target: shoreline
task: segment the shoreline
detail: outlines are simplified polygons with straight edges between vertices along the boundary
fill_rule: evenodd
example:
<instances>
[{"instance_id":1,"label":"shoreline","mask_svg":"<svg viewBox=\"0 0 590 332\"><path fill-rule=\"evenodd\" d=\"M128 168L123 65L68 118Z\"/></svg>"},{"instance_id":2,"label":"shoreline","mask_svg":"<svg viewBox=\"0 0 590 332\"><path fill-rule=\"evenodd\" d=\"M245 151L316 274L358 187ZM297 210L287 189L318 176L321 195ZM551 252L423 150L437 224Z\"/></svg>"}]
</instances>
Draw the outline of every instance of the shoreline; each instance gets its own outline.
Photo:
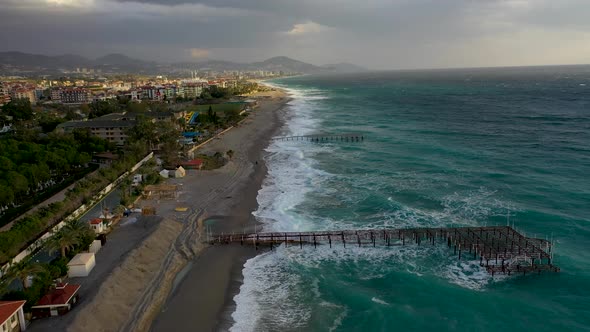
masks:
<instances>
[{"instance_id":1,"label":"shoreline","mask_svg":"<svg viewBox=\"0 0 590 332\"><path fill-rule=\"evenodd\" d=\"M214 247L207 246L178 271L183 273L180 279L175 272L173 279L178 279L173 291L169 293L151 325L150 330L155 332L173 330L213 331L229 329L233 323L231 316L235 307L233 299L238 292L242 283L242 271L244 263L261 252L249 247L234 246ZM291 99L284 90L277 90L270 93L275 96L270 100L260 100L260 106L251 115L260 116L264 112L264 116L254 119L245 118L245 122L225 135L239 135L242 126L252 126L249 130L254 137L246 136L251 140L245 150L235 150L240 155L235 162L241 164L242 169L250 168L247 175L242 175L242 181L220 193L221 199L206 207L207 214L214 223L208 225L213 233L222 232L232 232L253 231L258 222L252 214L258 207L257 196L268 173L263 157L271 139L285 124L285 107ZM225 136L198 151L203 153L215 151L217 145L231 145L231 142L224 142ZM187 264L192 265L185 271ZM231 197L231 201L223 200Z\"/></svg>"},{"instance_id":2,"label":"shoreline","mask_svg":"<svg viewBox=\"0 0 590 332\"><path fill-rule=\"evenodd\" d=\"M94 280L85 286L92 288L70 314L37 322L29 327L38 331L50 329L68 331L90 330L95 331L152 331L188 330L211 331L232 323L231 318L224 314L233 302L233 297L240 289L243 265L247 259L259 253L256 249L245 247L210 247L204 241L207 227L211 233L253 231L257 222L252 213L258 208L257 195L268 173L263 156L272 138L283 126L286 105L291 99L284 90L257 93L260 98L258 107L236 126L220 134L199 149L197 153L208 153L234 151L234 156L221 168L213 170L188 170L185 177L168 179L166 183L178 186L179 195L177 199L166 200L153 198L140 200L140 206L155 206L157 223L149 223L151 232L145 235L145 222L130 222L115 230L112 235L120 242L117 246L107 246L98 254L96 272L86 280ZM121 255L121 244L130 248ZM191 299L199 299L199 303L191 303ZM137 220L150 219L140 216ZM159 329L161 321L166 323Z\"/></svg>"}]
</instances>

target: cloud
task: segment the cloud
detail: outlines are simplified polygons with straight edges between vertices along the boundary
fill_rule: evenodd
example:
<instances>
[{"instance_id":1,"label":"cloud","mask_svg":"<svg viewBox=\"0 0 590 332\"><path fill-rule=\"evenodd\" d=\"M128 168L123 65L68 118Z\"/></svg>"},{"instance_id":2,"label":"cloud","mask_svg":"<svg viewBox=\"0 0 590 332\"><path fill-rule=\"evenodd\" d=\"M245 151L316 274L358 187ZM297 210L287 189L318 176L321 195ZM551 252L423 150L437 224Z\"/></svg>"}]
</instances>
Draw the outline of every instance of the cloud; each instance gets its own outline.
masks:
<instances>
[{"instance_id":1,"label":"cloud","mask_svg":"<svg viewBox=\"0 0 590 332\"><path fill-rule=\"evenodd\" d=\"M590 21L586 15L590 10L590 0L371 0L59 0L0 0L0 49L52 54L75 53L95 57L112 52L118 52L150 60L181 61L205 57L244 62L261 60L276 55L287 55L313 63L353 62L373 68L392 68L512 65L588 62L590 51L586 40L590 40ZM51 31L56 38L49 38L38 31Z\"/></svg>"},{"instance_id":2,"label":"cloud","mask_svg":"<svg viewBox=\"0 0 590 332\"><path fill-rule=\"evenodd\" d=\"M190 48L189 51L191 58L196 59L203 59L209 57L210 51L206 49L196 48Z\"/></svg>"},{"instance_id":3,"label":"cloud","mask_svg":"<svg viewBox=\"0 0 590 332\"><path fill-rule=\"evenodd\" d=\"M221 17L257 16L256 12L252 10L228 7L211 6L200 3L179 3L174 5L155 3L148 3L137 1L124 2L113 0L3 0L0 3L0 9L22 14L24 13L42 15L61 14L66 16L89 15L110 15L104 18L96 17L92 19L105 19L128 18L128 17L149 19L148 20L171 18L177 19L210 20Z\"/></svg>"},{"instance_id":4,"label":"cloud","mask_svg":"<svg viewBox=\"0 0 590 332\"><path fill-rule=\"evenodd\" d=\"M289 35L295 36L302 35L317 33L324 31L329 29L329 28L320 24L311 21L307 21L309 22L294 24L291 30L285 32Z\"/></svg>"}]
</instances>

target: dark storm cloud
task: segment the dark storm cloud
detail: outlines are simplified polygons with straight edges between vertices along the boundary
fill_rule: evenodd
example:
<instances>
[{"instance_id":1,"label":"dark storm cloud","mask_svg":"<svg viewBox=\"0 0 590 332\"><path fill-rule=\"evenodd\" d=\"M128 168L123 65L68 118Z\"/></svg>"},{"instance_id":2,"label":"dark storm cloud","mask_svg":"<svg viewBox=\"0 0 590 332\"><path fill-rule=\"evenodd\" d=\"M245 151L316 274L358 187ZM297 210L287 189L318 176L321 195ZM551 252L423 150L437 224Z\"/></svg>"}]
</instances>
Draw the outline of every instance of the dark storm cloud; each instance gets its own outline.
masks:
<instances>
[{"instance_id":1,"label":"dark storm cloud","mask_svg":"<svg viewBox=\"0 0 590 332\"><path fill-rule=\"evenodd\" d=\"M0 43L6 49L41 52L62 53L70 52L96 56L115 51L160 60L187 60L192 55L202 55L240 61L252 61L282 53L316 63L346 61L378 67L416 67L554 63L578 62L590 55L590 47L579 41L590 37L587 15L590 3L583 0L492 0L488 1L450 0L369 0L363 1L341 0L249 0L135 0L1 0L0 5L0 32Z\"/></svg>"}]
</instances>

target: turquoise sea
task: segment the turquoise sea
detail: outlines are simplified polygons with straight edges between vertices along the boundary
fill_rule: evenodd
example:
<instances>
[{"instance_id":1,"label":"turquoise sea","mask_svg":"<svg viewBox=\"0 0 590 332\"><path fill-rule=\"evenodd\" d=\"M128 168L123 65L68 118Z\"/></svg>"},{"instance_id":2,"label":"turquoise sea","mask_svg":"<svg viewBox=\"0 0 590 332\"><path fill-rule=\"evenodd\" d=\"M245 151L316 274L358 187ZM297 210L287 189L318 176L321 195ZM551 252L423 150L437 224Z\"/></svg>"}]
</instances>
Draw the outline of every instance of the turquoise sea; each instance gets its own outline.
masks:
<instances>
[{"instance_id":1,"label":"turquoise sea","mask_svg":"<svg viewBox=\"0 0 590 332\"><path fill-rule=\"evenodd\" d=\"M269 175L258 195L259 207L255 214L266 230L296 231L391 227L514 224L521 232L555 240L555 262L562 272L530 276L491 277L474 261L458 260L443 243L437 246L357 247L282 247L251 259L244 265L244 283L236 297L233 331L590 331L590 66L584 66L407 71L296 77L268 81L273 85L287 89L293 98L288 107L289 116L282 135L361 132L366 139L359 143L274 142L267 148Z\"/></svg>"}]
</instances>

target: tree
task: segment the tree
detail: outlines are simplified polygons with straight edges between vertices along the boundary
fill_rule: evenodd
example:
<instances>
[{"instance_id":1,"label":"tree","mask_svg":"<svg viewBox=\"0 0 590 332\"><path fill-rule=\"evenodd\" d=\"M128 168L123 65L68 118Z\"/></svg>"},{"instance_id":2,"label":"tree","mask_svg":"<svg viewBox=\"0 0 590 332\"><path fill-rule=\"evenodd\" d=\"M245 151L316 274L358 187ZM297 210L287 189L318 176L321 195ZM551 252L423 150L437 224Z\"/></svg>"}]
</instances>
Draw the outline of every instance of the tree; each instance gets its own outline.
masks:
<instances>
[{"instance_id":1,"label":"tree","mask_svg":"<svg viewBox=\"0 0 590 332\"><path fill-rule=\"evenodd\" d=\"M25 260L13 264L8 271L7 276L5 283L8 284L15 280L19 280L22 285L23 290L26 290L27 286L27 279L31 276L35 276L47 271L41 264L37 263L33 263L29 260Z\"/></svg>"},{"instance_id":2,"label":"tree","mask_svg":"<svg viewBox=\"0 0 590 332\"><path fill-rule=\"evenodd\" d=\"M82 104L80 107L80 111L83 115L84 114L88 115L90 112L91 111L89 106L87 105L89 104Z\"/></svg>"},{"instance_id":3,"label":"tree","mask_svg":"<svg viewBox=\"0 0 590 332\"><path fill-rule=\"evenodd\" d=\"M10 102L3 107L3 112L11 116L17 120L31 120L33 117L33 111L29 99L15 99Z\"/></svg>"},{"instance_id":4,"label":"tree","mask_svg":"<svg viewBox=\"0 0 590 332\"><path fill-rule=\"evenodd\" d=\"M212 122L211 120L213 117L213 112L212 107L213 106L209 105L207 113L208 121Z\"/></svg>"},{"instance_id":5,"label":"tree","mask_svg":"<svg viewBox=\"0 0 590 332\"><path fill-rule=\"evenodd\" d=\"M122 109L118 101L113 99L104 101L97 101L90 104L90 110L89 117L90 119L102 116L108 114L118 112Z\"/></svg>"},{"instance_id":6,"label":"tree","mask_svg":"<svg viewBox=\"0 0 590 332\"><path fill-rule=\"evenodd\" d=\"M233 158L234 152L234 151L230 149L230 151L229 149L226 153L230 160Z\"/></svg>"},{"instance_id":7,"label":"tree","mask_svg":"<svg viewBox=\"0 0 590 332\"><path fill-rule=\"evenodd\" d=\"M25 194L28 188L29 184L27 178L21 174L16 172L17 171L12 171L7 174L6 178L10 187L11 187L13 191L16 196L20 196Z\"/></svg>"},{"instance_id":8,"label":"tree","mask_svg":"<svg viewBox=\"0 0 590 332\"><path fill-rule=\"evenodd\" d=\"M11 188L0 184L0 207L1 207L5 206L14 201L14 194Z\"/></svg>"},{"instance_id":9,"label":"tree","mask_svg":"<svg viewBox=\"0 0 590 332\"><path fill-rule=\"evenodd\" d=\"M145 103L133 102L129 102L127 105L127 110L132 113L139 113L146 112L148 108L148 105Z\"/></svg>"},{"instance_id":10,"label":"tree","mask_svg":"<svg viewBox=\"0 0 590 332\"><path fill-rule=\"evenodd\" d=\"M208 100L212 99L212 95L207 90L203 90L200 95L200 98L203 99Z\"/></svg>"},{"instance_id":11,"label":"tree","mask_svg":"<svg viewBox=\"0 0 590 332\"><path fill-rule=\"evenodd\" d=\"M65 226L58 231L46 242L46 246L50 254L53 254L54 252L59 251L62 258L65 258L68 251L76 247L76 245L80 244L80 239L78 234L74 231Z\"/></svg>"},{"instance_id":12,"label":"tree","mask_svg":"<svg viewBox=\"0 0 590 332\"><path fill-rule=\"evenodd\" d=\"M94 231L90 228L88 223L80 220L73 220L64 226L68 232L74 233L77 237L79 241L78 246L81 248L85 249L95 240L95 235Z\"/></svg>"}]
</instances>

